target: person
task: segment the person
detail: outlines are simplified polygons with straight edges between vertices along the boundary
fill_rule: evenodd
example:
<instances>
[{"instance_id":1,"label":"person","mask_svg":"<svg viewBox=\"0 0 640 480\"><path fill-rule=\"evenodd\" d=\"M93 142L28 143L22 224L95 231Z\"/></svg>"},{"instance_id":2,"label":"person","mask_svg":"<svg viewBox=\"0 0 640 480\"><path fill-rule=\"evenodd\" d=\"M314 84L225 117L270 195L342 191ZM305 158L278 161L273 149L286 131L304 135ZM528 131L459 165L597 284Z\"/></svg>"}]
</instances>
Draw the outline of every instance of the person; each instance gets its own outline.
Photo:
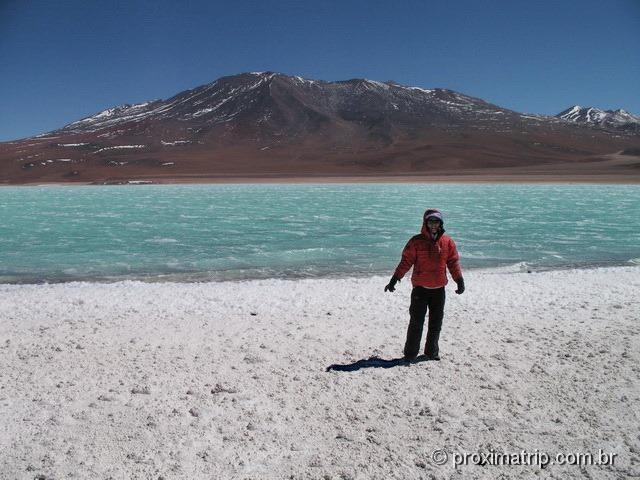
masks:
<instances>
[{"instance_id":1,"label":"person","mask_svg":"<svg viewBox=\"0 0 640 480\"><path fill-rule=\"evenodd\" d=\"M445 296L445 286L448 282L446 271L448 269L451 276L457 285L456 294L462 294L465 290L465 286L456 245L452 238L445 234L443 216L438 209L428 209L424 212L421 233L411 238L402 251L402 257L389 283L385 286L384 291L394 292L396 283L400 281L413 265L413 270L411 278L413 287L411 295L410 312L410 320L404 348L404 359L410 361L416 359L419 352L425 318L428 309L429 314L428 327L424 355L426 360L440 360L438 343L444 314Z\"/></svg>"}]
</instances>

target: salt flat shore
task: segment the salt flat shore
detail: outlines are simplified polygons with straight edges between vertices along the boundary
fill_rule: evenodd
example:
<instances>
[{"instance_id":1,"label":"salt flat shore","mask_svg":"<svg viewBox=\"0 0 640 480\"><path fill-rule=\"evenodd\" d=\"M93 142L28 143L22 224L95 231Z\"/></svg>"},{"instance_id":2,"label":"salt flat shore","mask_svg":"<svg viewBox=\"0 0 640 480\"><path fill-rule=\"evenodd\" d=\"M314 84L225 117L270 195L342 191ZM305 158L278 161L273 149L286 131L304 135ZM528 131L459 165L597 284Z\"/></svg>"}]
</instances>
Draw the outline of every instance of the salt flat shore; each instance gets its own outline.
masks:
<instances>
[{"instance_id":1,"label":"salt flat shore","mask_svg":"<svg viewBox=\"0 0 640 480\"><path fill-rule=\"evenodd\" d=\"M325 371L331 364L350 365L373 356L388 360L400 358L408 319L410 283L405 279L393 294L382 292L388 278L280 280L190 284L125 282L109 284L0 285L0 478L5 479L175 479L228 479L315 478L323 479L558 478L622 479L640 475L640 299L640 266L524 273L501 270L466 271L467 293L458 297L450 283L441 341L442 361L378 368L379 361L353 371ZM597 452L616 453L614 465L509 465L453 465L454 454L544 452L548 455ZM435 465L433 450L444 450L449 457L443 466Z\"/></svg>"}]
</instances>

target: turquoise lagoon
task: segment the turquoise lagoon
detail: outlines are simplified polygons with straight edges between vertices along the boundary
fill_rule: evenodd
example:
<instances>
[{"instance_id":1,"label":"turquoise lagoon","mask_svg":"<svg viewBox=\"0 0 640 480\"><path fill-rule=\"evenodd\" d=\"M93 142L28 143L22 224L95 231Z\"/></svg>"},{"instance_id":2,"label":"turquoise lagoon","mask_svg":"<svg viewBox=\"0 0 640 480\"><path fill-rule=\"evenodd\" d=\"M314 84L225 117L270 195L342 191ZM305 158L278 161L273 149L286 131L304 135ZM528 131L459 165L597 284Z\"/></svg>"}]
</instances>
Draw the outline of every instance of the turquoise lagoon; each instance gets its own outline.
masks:
<instances>
[{"instance_id":1,"label":"turquoise lagoon","mask_svg":"<svg viewBox=\"0 0 640 480\"><path fill-rule=\"evenodd\" d=\"M640 187L631 185L498 184L251 184L243 185L163 185L0 187L0 283L34 283L82 280L101 281L136 279L167 281L214 281L265 278L293 278L391 275L405 242L420 230L422 212L429 206L443 210L446 229L459 246L463 268L512 267L525 270L640 264Z\"/></svg>"}]
</instances>

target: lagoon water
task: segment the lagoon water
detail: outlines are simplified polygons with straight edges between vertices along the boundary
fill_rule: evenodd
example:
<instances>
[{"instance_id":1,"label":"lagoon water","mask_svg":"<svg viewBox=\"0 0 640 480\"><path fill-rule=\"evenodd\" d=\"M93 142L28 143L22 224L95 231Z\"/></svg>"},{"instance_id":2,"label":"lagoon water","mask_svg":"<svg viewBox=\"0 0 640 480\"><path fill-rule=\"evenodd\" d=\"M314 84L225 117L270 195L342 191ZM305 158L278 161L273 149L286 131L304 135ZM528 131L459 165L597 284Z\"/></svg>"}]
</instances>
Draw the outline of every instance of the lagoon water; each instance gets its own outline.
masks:
<instances>
[{"instance_id":1,"label":"lagoon water","mask_svg":"<svg viewBox=\"0 0 640 480\"><path fill-rule=\"evenodd\" d=\"M0 282L22 283L85 280L105 281L127 279L190 281L378 275L391 275L406 241L420 230L422 212L428 207L440 208L445 216L445 228L458 244L463 268L508 267L531 270L640 263L640 187L631 185L493 184L257 184L243 185L54 186L0 188Z\"/></svg>"}]
</instances>

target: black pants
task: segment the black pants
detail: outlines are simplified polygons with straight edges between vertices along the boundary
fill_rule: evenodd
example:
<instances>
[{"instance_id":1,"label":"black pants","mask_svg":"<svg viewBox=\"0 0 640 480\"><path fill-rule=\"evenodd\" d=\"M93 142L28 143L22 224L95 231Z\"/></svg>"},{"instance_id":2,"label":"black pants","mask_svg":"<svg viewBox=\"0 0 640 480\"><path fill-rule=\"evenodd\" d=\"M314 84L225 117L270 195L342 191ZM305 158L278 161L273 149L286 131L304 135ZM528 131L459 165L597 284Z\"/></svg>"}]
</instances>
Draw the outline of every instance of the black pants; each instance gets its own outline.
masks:
<instances>
[{"instance_id":1,"label":"black pants","mask_svg":"<svg viewBox=\"0 0 640 480\"><path fill-rule=\"evenodd\" d=\"M438 342L443 319L445 300L445 288L429 289L417 286L413 288L411 296L410 313L410 319L404 351L405 357L414 357L418 355L422 336L423 326L427 310L429 311L429 316L427 336L425 348L425 355L430 356L436 356L439 352Z\"/></svg>"}]
</instances>

